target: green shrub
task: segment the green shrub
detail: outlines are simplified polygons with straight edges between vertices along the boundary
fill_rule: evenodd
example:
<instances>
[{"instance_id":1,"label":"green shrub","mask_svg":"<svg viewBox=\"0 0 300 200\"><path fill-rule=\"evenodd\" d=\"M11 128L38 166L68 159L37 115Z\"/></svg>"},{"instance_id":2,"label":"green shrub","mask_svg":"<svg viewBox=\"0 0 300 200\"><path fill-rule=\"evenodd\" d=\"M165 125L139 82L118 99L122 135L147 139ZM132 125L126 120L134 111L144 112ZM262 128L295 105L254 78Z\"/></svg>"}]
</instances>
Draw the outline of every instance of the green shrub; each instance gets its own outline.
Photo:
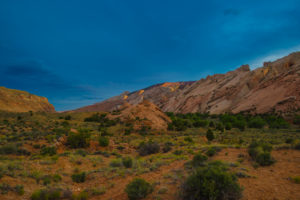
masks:
<instances>
[{"instance_id":1,"label":"green shrub","mask_svg":"<svg viewBox=\"0 0 300 200\"><path fill-rule=\"evenodd\" d=\"M274 163L275 161L271 156L271 154L272 146L269 144L261 142L254 141L249 145L248 152L252 159L260 165L263 166L268 166Z\"/></svg>"},{"instance_id":2,"label":"green shrub","mask_svg":"<svg viewBox=\"0 0 300 200\"><path fill-rule=\"evenodd\" d=\"M68 137L67 138L67 145L71 147L72 148L84 148L89 146L89 142L90 134L88 132L84 131L80 131L79 133L70 133Z\"/></svg>"},{"instance_id":3,"label":"green shrub","mask_svg":"<svg viewBox=\"0 0 300 200\"><path fill-rule=\"evenodd\" d=\"M203 165L207 160L208 159L207 156L206 156L201 153L197 153L199 154L194 155L192 162L192 166L195 167L203 166Z\"/></svg>"},{"instance_id":4,"label":"green shrub","mask_svg":"<svg viewBox=\"0 0 300 200\"><path fill-rule=\"evenodd\" d=\"M122 162L125 167L127 168L131 168L133 164L132 158L130 157L124 157L123 159L122 157Z\"/></svg>"},{"instance_id":5,"label":"green shrub","mask_svg":"<svg viewBox=\"0 0 300 200\"><path fill-rule=\"evenodd\" d=\"M74 195L72 196L73 198L71 199L76 200L87 200L88 198L88 193L85 191L80 192L78 195Z\"/></svg>"},{"instance_id":6,"label":"green shrub","mask_svg":"<svg viewBox=\"0 0 300 200\"><path fill-rule=\"evenodd\" d=\"M224 125L222 123L218 123L216 126L216 130L218 130L222 132L224 131Z\"/></svg>"},{"instance_id":7,"label":"green shrub","mask_svg":"<svg viewBox=\"0 0 300 200\"><path fill-rule=\"evenodd\" d=\"M62 178L59 174L55 174L52 176L52 180L55 182L59 182L63 179Z\"/></svg>"},{"instance_id":8,"label":"green shrub","mask_svg":"<svg viewBox=\"0 0 300 200\"><path fill-rule=\"evenodd\" d=\"M109 144L109 138L102 136L100 136L98 141L100 146L105 147L107 147Z\"/></svg>"},{"instance_id":9,"label":"green shrub","mask_svg":"<svg viewBox=\"0 0 300 200\"><path fill-rule=\"evenodd\" d=\"M40 152L41 155L47 155L52 156L56 154L56 148L54 147L43 147Z\"/></svg>"},{"instance_id":10,"label":"green shrub","mask_svg":"<svg viewBox=\"0 0 300 200\"><path fill-rule=\"evenodd\" d=\"M187 136L185 138L184 136L184 141L191 143L193 142L193 139L191 137Z\"/></svg>"},{"instance_id":11,"label":"green shrub","mask_svg":"<svg viewBox=\"0 0 300 200\"><path fill-rule=\"evenodd\" d=\"M201 167L196 170L193 174L188 177L182 186L182 196L181 196L183 200L189 199L198 200L236 200L241 199L242 195L242 190L238 183L235 174L230 173L226 170L226 166L218 162L219 163L212 163L205 167Z\"/></svg>"},{"instance_id":12,"label":"green shrub","mask_svg":"<svg viewBox=\"0 0 300 200\"><path fill-rule=\"evenodd\" d=\"M67 115L67 117L66 115L64 119L67 120L71 120L73 118L69 115Z\"/></svg>"},{"instance_id":13,"label":"green shrub","mask_svg":"<svg viewBox=\"0 0 300 200\"><path fill-rule=\"evenodd\" d=\"M266 124L265 120L264 120L260 117L259 116L257 117L251 118L248 124L248 127L251 128L263 128Z\"/></svg>"},{"instance_id":14,"label":"green shrub","mask_svg":"<svg viewBox=\"0 0 300 200\"><path fill-rule=\"evenodd\" d=\"M86 177L86 173L84 172L80 172L82 173L74 173L71 177L73 181L74 182L78 183L82 183L85 182Z\"/></svg>"},{"instance_id":15,"label":"green shrub","mask_svg":"<svg viewBox=\"0 0 300 200\"><path fill-rule=\"evenodd\" d=\"M214 156L216 153L216 149L212 147L211 147L206 151L206 155L210 157Z\"/></svg>"},{"instance_id":16,"label":"green shrub","mask_svg":"<svg viewBox=\"0 0 300 200\"><path fill-rule=\"evenodd\" d=\"M129 199L132 200L139 200L144 198L153 191L153 187L147 182L143 179L139 178L137 178L132 181L126 186L125 191L127 194Z\"/></svg>"},{"instance_id":17,"label":"green shrub","mask_svg":"<svg viewBox=\"0 0 300 200\"><path fill-rule=\"evenodd\" d=\"M139 155L144 156L157 153L160 151L160 148L159 144L150 140L151 141L145 142L147 143L143 142L141 143L138 148Z\"/></svg>"},{"instance_id":18,"label":"green shrub","mask_svg":"<svg viewBox=\"0 0 300 200\"><path fill-rule=\"evenodd\" d=\"M17 194L21 196L22 195L24 194L24 186L22 185L16 185L14 188L14 190Z\"/></svg>"},{"instance_id":19,"label":"green shrub","mask_svg":"<svg viewBox=\"0 0 300 200\"><path fill-rule=\"evenodd\" d=\"M231 130L232 128L232 124L229 122L228 121L225 125L225 129L227 130Z\"/></svg>"},{"instance_id":20,"label":"green shrub","mask_svg":"<svg viewBox=\"0 0 300 200\"><path fill-rule=\"evenodd\" d=\"M212 130L210 129L208 129L206 135L207 140L210 141L214 140L215 136L214 138L214 134Z\"/></svg>"},{"instance_id":21,"label":"green shrub","mask_svg":"<svg viewBox=\"0 0 300 200\"><path fill-rule=\"evenodd\" d=\"M172 150L172 145L174 145L170 142L166 142L163 147L162 150L165 154L166 153Z\"/></svg>"},{"instance_id":22,"label":"green shrub","mask_svg":"<svg viewBox=\"0 0 300 200\"><path fill-rule=\"evenodd\" d=\"M121 167L122 165L122 160L118 159L114 159L116 160L112 160L110 163L110 166L113 167Z\"/></svg>"},{"instance_id":23,"label":"green shrub","mask_svg":"<svg viewBox=\"0 0 300 200\"><path fill-rule=\"evenodd\" d=\"M31 200L60 200L61 198L61 190L57 189L43 189L39 190L36 190L31 196Z\"/></svg>"},{"instance_id":24,"label":"green shrub","mask_svg":"<svg viewBox=\"0 0 300 200\"><path fill-rule=\"evenodd\" d=\"M178 156L184 153L183 152L182 150L175 150L173 153L173 154Z\"/></svg>"}]
</instances>

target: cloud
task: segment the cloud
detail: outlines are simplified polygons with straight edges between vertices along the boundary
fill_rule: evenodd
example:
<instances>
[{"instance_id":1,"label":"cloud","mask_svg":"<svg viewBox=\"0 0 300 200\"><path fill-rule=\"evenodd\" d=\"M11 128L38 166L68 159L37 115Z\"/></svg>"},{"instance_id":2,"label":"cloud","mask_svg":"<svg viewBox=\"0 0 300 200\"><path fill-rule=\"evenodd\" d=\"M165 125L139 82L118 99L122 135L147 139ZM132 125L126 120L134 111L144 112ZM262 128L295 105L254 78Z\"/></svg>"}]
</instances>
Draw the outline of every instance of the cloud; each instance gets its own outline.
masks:
<instances>
[{"instance_id":1,"label":"cloud","mask_svg":"<svg viewBox=\"0 0 300 200\"><path fill-rule=\"evenodd\" d=\"M273 51L263 56L259 57L258 57L250 62L250 65L251 69L255 69L259 67L262 67L264 62L274 61L288 55L289 54L298 51L300 51L300 45L298 45L290 48Z\"/></svg>"},{"instance_id":2,"label":"cloud","mask_svg":"<svg viewBox=\"0 0 300 200\"><path fill-rule=\"evenodd\" d=\"M80 83L76 81L71 81L64 79L64 77L59 76L54 73L46 68L43 64L37 61L30 61L28 62L22 62L17 64L5 66L0 66L0 85L15 89L24 90L37 95L44 96L49 98L50 102L55 102L59 99L66 99L66 103L68 98L79 96L82 100L87 100L96 99L91 95L91 91L87 87L80 85ZM64 109L61 103L57 109L59 110Z\"/></svg>"},{"instance_id":3,"label":"cloud","mask_svg":"<svg viewBox=\"0 0 300 200\"><path fill-rule=\"evenodd\" d=\"M236 9L230 8L229 9L225 9L223 13L225 16L231 15L232 16L236 16L240 14L240 11Z\"/></svg>"}]
</instances>

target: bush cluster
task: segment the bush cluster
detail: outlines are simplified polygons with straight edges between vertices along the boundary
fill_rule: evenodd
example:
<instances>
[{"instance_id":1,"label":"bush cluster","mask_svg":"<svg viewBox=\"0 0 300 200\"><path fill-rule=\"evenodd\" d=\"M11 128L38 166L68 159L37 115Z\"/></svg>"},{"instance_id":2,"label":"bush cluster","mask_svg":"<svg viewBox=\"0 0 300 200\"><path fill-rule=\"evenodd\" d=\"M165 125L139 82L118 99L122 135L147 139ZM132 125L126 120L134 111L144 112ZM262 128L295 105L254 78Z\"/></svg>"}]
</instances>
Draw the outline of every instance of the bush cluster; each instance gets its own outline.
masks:
<instances>
[{"instance_id":1,"label":"bush cluster","mask_svg":"<svg viewBox=\"0 0 300 200\"><path fill-rule=\"evenodd\" d=\"M67 145L71 147L72 148L84 148L88 147L90 143L89 144L90 135L88 131L84 130L80 130L79 133L70 133L68 137L67 138Z\"/></svg>"},{"instance_id":2,"label":"bush cluster","mask_svg":"<svg viewBox=\"0 0 300 200\"><path fill-rule=\"evenodd\" d=\"M109 145L109 138L102 136L100 136L98 141L100 146L105 147Z\"/></svg>"},{"instance_id":3,"label":"bush cluster","mask_svg":"<svg viewBox=\"0 0 300 200\"><path fill-rule=\"evenodd\" d=\"M248 152L252 159L260 165L263 166L268 166L274 163L275 161L271 156L271 154L272 146L269 144L261 142L254 141L249 145Z\"/></svg>"},{"instance_id":4,"label":"bush cluster","mask_svg":"<svg viewBox=\"0 0 300 200\"><path fill-rule=\"evenodd\" d=\"M236 200L241 199L242 195L242 190L238 183L235 175L227 171L227 169L225 165L219 162L214 162L207 165L208 166L198 168L193 174L188 177L182 186L182 196L181 194L182 199L205 200L211 199L216 200Z\"/></svg>"},{"instance_id":5,"label":"bush cluster","mask_svg":"<svg viewBox=\"0 0 300 200\"><path fill-rule=\"evenodd\" d=\"M144 198L153 191L153 188L150 183L149 183L143 179L139 178L137 178L132 181L126 186L125 191L127 194L129 199L132 200L139 200Z\"/></svg>"},{"instance_id":6,"label":"bush cluster","mask_svg":"<svg viewBox=\"0 0 300 200\"><path fill-rule=\"evenodd\" d=\"M84 172L80 172L72 174L71 179L72 177L73 182L80 183L86 182L85 181L86 177L86 173Z\"/></svg>"},{"instance_id":7,"label":"bush cluster","mask_svg":"<svg viewBox=\"0 0 300 200\"><path fill-rule=\"evenodd\" d=\"M52 156L56 154L56 148L54 147L43 147L40 152L41 155L47 155Z\"/></svg>"},{"instance_id":8,"label":"bush cluster","mask_svg":"<svg viewBox=\"0 0 300 200\"><path fill-rule=\"evenodd\" d=\"M139 146L138 149L139 155L144 156L157 153L160 151L160 147L158 143L155 142L150 140L151 141L146 142L142 142Z\"/></svg>"}]
</instances>

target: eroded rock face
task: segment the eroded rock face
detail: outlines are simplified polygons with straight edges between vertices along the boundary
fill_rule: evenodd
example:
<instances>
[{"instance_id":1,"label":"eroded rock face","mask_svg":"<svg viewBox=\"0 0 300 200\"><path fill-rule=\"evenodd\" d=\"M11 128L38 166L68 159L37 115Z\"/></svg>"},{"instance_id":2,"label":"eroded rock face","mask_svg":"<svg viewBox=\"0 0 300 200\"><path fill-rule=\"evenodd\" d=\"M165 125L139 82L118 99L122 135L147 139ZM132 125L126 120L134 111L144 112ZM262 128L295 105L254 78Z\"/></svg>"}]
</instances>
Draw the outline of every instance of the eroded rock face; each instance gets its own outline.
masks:
<instances>
[{"instance_id":1,"label":"eroded rock face","mask_svg":"<svg viewBox=\"0 0 300 200\"><path fill-rule=\"evenodd\" d=\"M168 125L171 121L169 117L155 105L147 100L143 100L143 101L135 105L131 105L127 103L124 103L119 110L119 114L113 114L109 115L109 118L114 118L112 119L118 118L123 121L125 122L129 122L134 125L134 129L139 129L143 126L147 126L152 128L150 129L161 130L166 130Z\"/></svg>"},{"instance_id":2,"label":"eroded rock face","mask_svg":"<svg viewBox=\"0 0 300 200\"><path fill-rule=\"evenodd\" d=\"M26 112L30 111L37 112L39 111L44 112L55 112L54 106L49 103L47 98L34 95L24 91L9 89L4 87L0 87L0 110L4 111L15 112Z\"/></svg>"},{"instance_id":3,"label":"eroded rock face","mask_svg":"<svg viewBox=\"0 0 300 200\"><path fill-rule=\"evenodd\" d=\"M93 105L76 110L79 111L111 111L117 109L126 102L135 105L146 99L158 106L161 110L165 111L181 113L198 112L209 112L213 114L228 112L238 113L240 112L261 113L274 112L287 113L292 112L300 108L300 51L273 62L266 62L263 67L251 71L249 65L244 65L237 69L223 74L216 74L197 81L168 83L158 84L135 92L123 94Z\"/></svg>"}]
</instances>

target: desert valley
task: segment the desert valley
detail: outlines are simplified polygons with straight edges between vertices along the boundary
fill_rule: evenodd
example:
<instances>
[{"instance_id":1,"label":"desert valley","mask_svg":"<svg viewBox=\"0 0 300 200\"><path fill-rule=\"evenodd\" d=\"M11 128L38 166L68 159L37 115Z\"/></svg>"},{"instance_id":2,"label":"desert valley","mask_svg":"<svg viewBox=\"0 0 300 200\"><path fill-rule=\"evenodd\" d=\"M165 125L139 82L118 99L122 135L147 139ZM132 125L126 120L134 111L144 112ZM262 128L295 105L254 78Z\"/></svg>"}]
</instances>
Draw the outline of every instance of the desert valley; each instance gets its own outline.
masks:
<instances>
[{"instance_id":1,"label":"desert valley","mask_svg":"<svg viewBox=\"0 0 300 200\"><path fill-rule=\"evenodd\" d=\"M124 93L95 104L62 112L56 112L54 107L45 97L41 97L22 91L0 87L0 199L11 200L23 199L40 200L58 200L62 199L85 200L137 200L141 199L154 200L175 200L179 199L190 200L300 200L300 52L295 52L273 62L265 62L262 67L251 70L248 65L243 65L237 69L223 74L215 74L196 81L160 83L140 90Z\"/></svg>"}]
</instances>

